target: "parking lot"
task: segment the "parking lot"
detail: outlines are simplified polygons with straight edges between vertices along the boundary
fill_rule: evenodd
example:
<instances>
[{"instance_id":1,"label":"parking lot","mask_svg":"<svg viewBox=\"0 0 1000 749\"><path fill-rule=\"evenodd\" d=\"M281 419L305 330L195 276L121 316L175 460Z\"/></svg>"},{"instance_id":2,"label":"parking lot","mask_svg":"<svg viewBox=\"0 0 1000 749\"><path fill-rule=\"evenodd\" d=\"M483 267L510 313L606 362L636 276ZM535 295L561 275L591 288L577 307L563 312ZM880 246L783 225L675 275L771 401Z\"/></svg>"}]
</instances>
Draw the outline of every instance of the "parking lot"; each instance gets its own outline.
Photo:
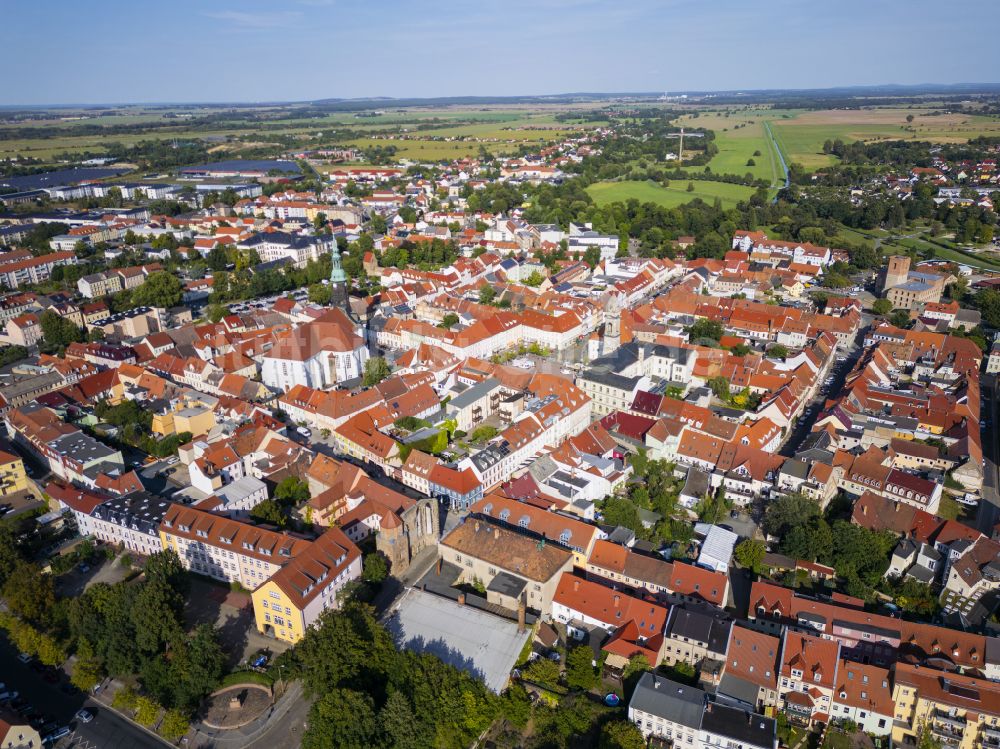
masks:
<instances>
[{"instance_id":1,"label":"parking lot","mask_svg":"<svg viewBox=\"0 0 1000 749\"><path fill-rule=\"evenodd\" d=\"M283 642L263 635L257 631L249 594L232 590L228 587L191 574L191 591L187 598L185 613L186 623L190 628L206 622L220 629L219 641L228 655L227 667L232 670L263 648L276 654L284 651L288 646Z\"/></svg>"},{"instance_id":2,"label":"parking lot","mask_svg":"<svg viewBox=\"0 0 1000 749\"><path fill-rule=\"evenodd\" d=\"M16 649L4 638L0 638L0 681L4 682L8 691L15 691L19 694L8 705L20 719L39 729L43 736L65 727L69 732L53 745L60 748L73 746L88 749L144 749L169 745L68 684L65 673L58 669L45 670L38 662L20 662ZM80 709L85 709L94 717L88 723L76 717Z\"/></svg>"}]
</instances>

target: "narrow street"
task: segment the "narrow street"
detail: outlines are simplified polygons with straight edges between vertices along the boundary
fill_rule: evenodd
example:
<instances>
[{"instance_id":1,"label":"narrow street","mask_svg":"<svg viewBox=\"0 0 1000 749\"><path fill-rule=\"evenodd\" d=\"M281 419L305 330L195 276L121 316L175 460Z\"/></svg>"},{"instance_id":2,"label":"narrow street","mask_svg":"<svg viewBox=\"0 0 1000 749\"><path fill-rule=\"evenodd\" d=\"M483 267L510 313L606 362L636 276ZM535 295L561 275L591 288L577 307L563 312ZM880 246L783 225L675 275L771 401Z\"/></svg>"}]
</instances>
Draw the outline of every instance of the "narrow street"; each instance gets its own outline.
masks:
<instances>
[{"instance_id":1,"label":"narrow street","mask_svg":"<svg viewBox=\"0 0 1000 749\"><path fill-rule=\"evenodd\" d=\"M983 405L983 413L987 423L981 434L981 441L983 453L983 478L982 499L979 505L975 525L977 529L988 535L992 535L993 528L1000 522L1000 494L997 489L1000 485L1000 476L998 476L998 461L1000 461L1000 448L996 434L997 422L997 384L995 375L983 375L981 396Z\"/></svg>"}]
</instances>

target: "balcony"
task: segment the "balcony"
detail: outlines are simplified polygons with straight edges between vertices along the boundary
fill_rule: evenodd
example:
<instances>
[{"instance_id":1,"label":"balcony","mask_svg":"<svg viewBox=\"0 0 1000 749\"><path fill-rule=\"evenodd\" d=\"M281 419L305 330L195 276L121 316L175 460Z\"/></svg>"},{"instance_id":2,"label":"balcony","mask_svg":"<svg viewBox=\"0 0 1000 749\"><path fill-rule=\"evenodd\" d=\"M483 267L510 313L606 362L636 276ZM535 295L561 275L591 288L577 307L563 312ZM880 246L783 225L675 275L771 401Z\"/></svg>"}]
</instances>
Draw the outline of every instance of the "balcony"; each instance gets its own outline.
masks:
<instances>
[{"instance_id":1,"label":"balcony","mask_svg":"<svg viewBox=\"0 0 1000 749\"><path fill-rule=\"evenodd\" d=\"M966 720L960 716L951 714L936 709L932 717L934 723L956 730L960 733L963 732L966 726Z\"/></svg>"},{"instance_id":2,"label":"balcony","mask_svg":"<svg viewBox=\"0 0 1000 749\"><path fill-rule=\"evenodd\" d=\"M980 736L983 746L1000 747L1000 728L996 727L983 725L980 732Z\"/></svg>"},{"instance_id":3,"label":"balcony","mask_svg":"<svg viewBox=\"0 0 1000 749\"><path fill-rule=\"evenodd\" d=\"M940 725L935 718L935 722L930 727L931 734L944 744L950 746L958 746L962 741L964 732L950 727Z\"/></svg>"}]
</instances>

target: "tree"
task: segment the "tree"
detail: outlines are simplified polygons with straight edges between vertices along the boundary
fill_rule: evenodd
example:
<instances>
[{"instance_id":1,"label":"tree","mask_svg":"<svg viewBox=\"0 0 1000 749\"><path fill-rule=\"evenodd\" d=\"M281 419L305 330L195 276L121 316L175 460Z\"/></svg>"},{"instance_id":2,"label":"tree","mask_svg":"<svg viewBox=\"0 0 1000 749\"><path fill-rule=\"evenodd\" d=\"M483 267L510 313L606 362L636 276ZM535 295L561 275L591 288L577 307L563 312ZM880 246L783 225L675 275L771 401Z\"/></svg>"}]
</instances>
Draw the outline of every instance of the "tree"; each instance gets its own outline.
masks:
<instances>
[{"instance_id":1,"label":"tree","mask_svg":"<svg viewBox=\"0 0 1000 749\"><path fill-rule=\"evenodd\" d=\"M781 344L774 344L766 351L769 357L782 360L786 359L789 353L788 348Z\"/></svg>"},{"instance_id":2,"label":"tree","mask_svg":"<svg viewBox=\"0 0 1000 749\"><path fill-rule=\"evenodd\" d=\"M875 300L872 306L873 312L878 315L885 315L892 311L893 307L892 303L888 299L880 298Z\"/></svg>"},{"instance_id":3,"label":"tree","mask_svg":"<svg viewBox=\"0 0 1000 749\"><path fill-rule=\"evenodd\" d=\"M531 701L527 692L521 683L515 682L510 685L503 696L501 713L505 720L520 729L526 726L531 716Z\"/></svg>"},{"instance_id":4,"label":"tree","mask_svg":"<svg viewBox=\"0 0 1000 749\"><path fill-rule=\"evenodd\" d=\"M42 573L37 565L22 560L16 565L3 586L2 593L10 610L26 621L37 624L46 622L55 604L54 584L51 575Z\"/></svg>"},{"instance_id":5,"label":"tree","mask_svg":"<svg viewBox=\"0 0 1000 749\"><path fill-rule=\"evenodd\" d=\"M172 308L181 304L183 293L183 288L179 279L168 271L159 271L153 273L139 286L132 291L132 303L138 306L146 306L164 308Z\"/></svg>"},{"instance_id":6,"label":"tree","mask_svg":"<svg viewBox=\"0 0 1000 749\"><path fill-rule=\"evenodd\" d=\"M394 691L388 698L378 715L378 724L384 738L381 746L394 749L422 749L433 744L433 728L417 718L409 699L400 691Z\"/></svg>"},{"instance_id":7,"label":"tree","mask_svg":"<svg viewBox=\"0 0 1000 749\"><path fill-rule=\"evenodd\" d=\"M250 517L256 522L267 524L274 525L280 528L285 526L287 522L287 516L279 503L273 499L267 499L254 506L250 511Z\"/></svg>"},{"instance_id":8,"label":"tree","mask_svg":"<svg viewBox=\"0 0 1000 749\"><path fill-rule=\"evenodd\" d=\"M587 691L593 688L597 682L597 673L593 664L593 652L589 646L581 645L568 650L566 660L566 683L571 688Z\"/></svg>"},{"instance_id":9,"label":"tree","mask_svg":"<svg viewBox=\"0 0 1000 749\"><path fill-rule=\"evenodd\" d=\"M459 323L460 319L456 313L450 313L445 314L438 326L440 328L449 329Z\"/></svg>"},{"instance_id":10,"label":"tree","mask_svg":"<svg viewBox=\"0 0 1000 749\"><path fill-rule=\"evenodd\" d=\"M818 518L820 514L820 508L816 502L802 494L795 493L786 495L781 495L770 503L763 520L763 528L767 534L775 536L783 536L794 526L807 522L813 518Z\"/></svg>"},{"instance_id":11,"label":"tree","mask_svg":"<svg viewBox=\"0 0 1000 749\"><path fill-rule=\"evenodd\" d=\"M161 708L158 704L148 697L139 695L135 700L135 720L142 725L149 727L153 725L159 715Z\"/></svg>"},{"instance_id":12,"label":"tree","mask_svg":"<svg viewBox=\"0 0 1000 749\"><path fill-rule=\"evenodd\" d=\"M695 188L694 183L689 181L687 184L686 191L689 192L694 192Z\"/></svg>"},{"instance_id":13,"label":"tree","mask_svg":"<svg viewBox=\"0 0 1000 749\"><path fill-rule=\"evenodd\" d=\"M533 287L537 287L541 285L545 279L545 278L537 269L532 271L532 272L523 282L525 286Z\"/></svg>"},{"instance_id":14,"label":"tree","mask_svg":"<svg viewBox=\"0 0 1000 749\"><path fill-rule=\"evenodd\" d=\"M0 366L5 366L18 361L27 357L29 352L23 346L15 345L4 347L0 353Z\"/></svg>"},{"instance_id":15,"label":"tree","mask_svg":"<svg viewBox=\"0 0 1000 749\"><path fill-rule=\"evenodd\" d=\"M986 288L979 291L975 298L975 304L980 311L984 322L991 327L996 328L1000 328L1000 291L993 289Z\"/></svg>"},{"instance_id":16,"label":"tree","mask_svg":"<svg viewBox=\"0 0 1000 749\"><path fill-rule=\"evenodd\" d=\"M751 167L756 166L756 162L753 158L749 158L746 163L746 166Z\"/></svg>"},{"instance_id":17,"label":"tree","mask_svg":"<svg viewBox=\"0 0 1000 749\"><path fill-rule=\"evenodd\" d=\"M604 522L609 525L625 527L639 534L645 533L639 516L637 507L630 500L613 496L605 500L602 510Z\"/></svg>"},{"instance_id":18,"label":"tree","mask_svg":"<svg viewBox=\"0 0 1000 749\"><path fill-rule=\"evenodd\" d=\"M77 642L76 658L70 680L73 685L84 692L89 692L102 678L104 674L101 662L94 651L93 647L86 638L82 638Z\"/></svg>"},{"instance_id":19,"label":"tree","mask_svg":"<svg viewBox=\"0 0 1000 749\"><path fill-rule=\"evenodd\" d=\"M214 303L207 306L206 315L210 322L217 323L228 314L228 310L223 304Z\"/></svg>"},{"instance_id":20,"label":"tree","mask_svg":"<svg viewBox=\"0 0 1000 749\"><path fill-rule=\"evenodd\" d=\"M48 346L61 349L74 342L82 342L86 339L83 330L69 320L60 316L52 310L47 310L39 317L44 341Z\"/></svg>"},{"instance_id":21,"label":"tree","mask_svg":"<svg viewBox=\"0 0 1000 749\"><path fill-rule=\"evenodd\" d=\"M702 318L698 320L687 329L691 342L694 343L705 340L717 343L724 333L724 329L719 322Z\"/></svg>"},{"instance_id":22,"label":"tree","mask_svg":"<svg viewBox=\"0 0 1000 749\"><path fill-rule=\"evenodd\" d=\"M497 428L487 424L476 428L469 436L469 439L474 442L486 442L494 438L499 432Z\"/></svg>"},{"instance_id":23,"label":"tree","mask_svg":"<svg viewBox=\"0 0 1000 749\"><path fill-rule=\"evenodd\" d=\"M182 711L175 709L170 709L165 714L159 728L160 734L166 739L171 742L175 742L179 739L187 734L190 728L190 722Z\"/></svg>"},{"instance_id":24,"label":"tree","mask_svg":"<svg viewBox=\"0 0 1000 749\"><path fill-rule=\"evenodd\" d=\"M752 539L745 539L736 546L734 551L736 560L740 566L755 572L759 570L766 553L766 548L763 543L758 540Z\"/></svg>"},{"instance_id":25,"label":"tree","mask_svg":"<svg viewBox=\"0 0 1000 749\"><path fill-rule=\"evenodd\" d=\"M478 294L478 299L481 304L492 304L495 299L496 295L495 289L488 284L485 283L479 287Z\"/></svg>"},{"instance_id":26,"label":"tree","mask_svg":"<svg viewBox=\"0 0 1000 749\"><path fill-rule=\"evenodd\" d=\"M602 726L597 745L598 749L645 749L646 742L639 728L629 720L619 719L609 721Z\"/></svg>"},{"instance_id":27,"label":"tree","mask_svg":"<svg viewBox=\"0 0 1000 749\"><path fill-rule=\"evenodd\" d=\"M368 359L365 363L362 384L366 387L374 386L391 375L391 368L384 358L380 357L373 357Z\"/></svg>"},{"instance_id":28,"label":"tree","mask_svg":"<svg viewBox=\"0 0 1000 749\"><path fill-rule=\"evenodd\" d=\"M545 685L557 685L560 674L560 667L558 663L546 657L538 657L527 666L524 670L524 676L530 681Z\"/></svg>"},{"instance_id":29,"label":"tree","mask_svg":"<svg viewBox=\"0 0 1000 749\"><path fill-rule=\"evenodd\" d=\"M595 246L588 246L583 255L583 259L592 270L601 261L601 252L599 248Z\"/></svg>"},{"instance_id":30,"label":"tree","mask_svg":"<svg viewBox=\"0 0 1000 749\"><path fill-rule=\"evenodd\" d=\"M720 400L727 401L731 395L729 379L723 376L716 376L709 379L707 383L709 387L712 391Z\"/></svg>"},{"instance_id":31,"label":"tree","mask_svg":"<svg viewBox=\"0 0 1000 749\"><path fill-rule=\"evenodd\" d=\"M309 714L309 727L304 736L302 743L303 749L360 749L378 745L377 735L378 731L373 700L368 694L352 689L341 689L337 688L324 694L311 706Z\"/></svg>"},{"instance_id":32,"label":"tree","mask_svg":"<svg viewBox=\"0 0 1000 749\"><path fill-rule=\"evenodd\" d=\"M902 309L895 309L889 319L889 322L896 327L903 328L909 325L911 321L910 311Z\"/></svg>"},{"instance_id":33,"label":"tree","mask_svg":"<svg viewBox=\"0 0 1000 749\"><path fill-rule=\"evenodd\" d=\"M309 286L308 297L310 302L321 305L328 305L332 298L332 288L328 285L320 283Z\"/></svg>"},{"instance_id":34,"label":"tree","mask_svg":"<svg viewBox=\"0 0 1000 749\"><path fill-rule=\"evenodd\" d=\"M307 482L296 476L289 476L282 480L275 489L274 494L274 498L283 504L288 505L297 505L308 500L312 496Z\"/></svg>"},{"instance_id":35,"label":"tree","mask_svg":"<svg viewBox=\"0 0 1000 749\"><path fill-rule=\"evenodd\" d=\"M362 577L367 582L379 584L385 580L389 572L388 562L383 554L379 552L372 552L364 556Z\"/></svg>"}]
</instances>

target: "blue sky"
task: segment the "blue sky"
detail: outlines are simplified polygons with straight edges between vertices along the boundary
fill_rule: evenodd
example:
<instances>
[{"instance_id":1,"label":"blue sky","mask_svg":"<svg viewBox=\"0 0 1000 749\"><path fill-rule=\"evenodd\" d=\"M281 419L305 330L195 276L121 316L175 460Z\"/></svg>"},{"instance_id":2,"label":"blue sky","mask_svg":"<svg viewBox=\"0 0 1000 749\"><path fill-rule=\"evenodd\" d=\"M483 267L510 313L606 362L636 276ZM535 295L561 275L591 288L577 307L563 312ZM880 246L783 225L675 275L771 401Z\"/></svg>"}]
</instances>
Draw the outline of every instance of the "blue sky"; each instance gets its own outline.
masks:
<instances>
[{"instance_id":1,"label":"blue sky","mask_svg":"<svg viewBox=\"0 0 1000 749\"><path fill-rule=\"evenodd\" d=\"M493 95L545 94L578 91L660 91L816 87L892 83L997 82L1000 78L1000 47L992 37L1000 21L998 0L440 0L174 0L4 0L0 5L7 71L0 89L0 104L302 100L327 97Z\"/></svg>"}]
</instances>

